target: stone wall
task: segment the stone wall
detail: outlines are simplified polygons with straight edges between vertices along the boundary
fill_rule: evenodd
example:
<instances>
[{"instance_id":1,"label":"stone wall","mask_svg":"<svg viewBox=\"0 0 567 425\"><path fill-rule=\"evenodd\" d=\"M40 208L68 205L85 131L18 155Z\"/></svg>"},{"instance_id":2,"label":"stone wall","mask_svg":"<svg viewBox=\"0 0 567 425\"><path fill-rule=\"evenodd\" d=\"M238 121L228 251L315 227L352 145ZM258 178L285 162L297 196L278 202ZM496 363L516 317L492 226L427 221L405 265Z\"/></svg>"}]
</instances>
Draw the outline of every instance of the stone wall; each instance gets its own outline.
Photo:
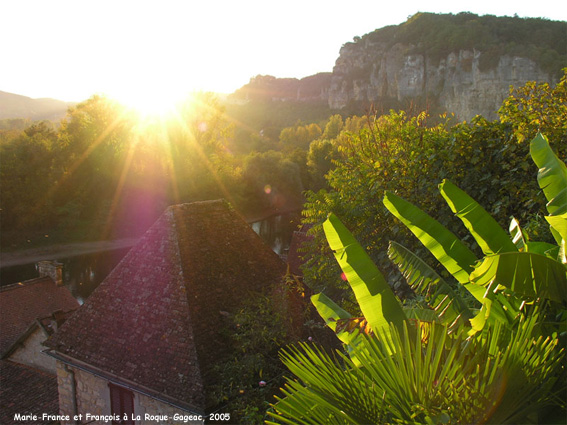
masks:
<instances>
[{"instance_id":1,"label":"stone wall","mask_svg":"<svg viewBox=\"0 0 567 425\"><path fill-rule=\"evenodd\" d=\"M135 393L135 400L137 399L139 403L135 407L136 414L141 416L142 420L140 421L140 425L149 425L151 424L156 425L158 422L153 418L167 416L172 419L176 414L182 417L191 415L191 413L183 411L173 406L144 395ZM172 424L170 425L179 424L201 424L204 422L196 420L194 421L176 420L170 419L166 421L160 419L159 424ZM146 420L146 415L150 415L150 419Z\"/></svg>"},{"instance_id":2,"label":"stone wall","mask_svg":"<svg viewBox=\"0 0 567 425\"><path fill-rule=\"evenodd\" d=\"M94 375L76 368L69 367L60 362L57 362L57 369L60 413L71 417L75 414L74 410L73 393L73 378L75 381L77 408L77 413L85 415L87 413L94 415L111 415L110 400L110 395L108 382Z\"/></svg>"},{"instance_id":3,"label":"stone wall","mask_svg":"<svg viewBox=\"0 0 567 425\"><path fill-rule=\"evenodd\" d=\"M86 418L86 414L97 416L111 416L111 410L109 381L97 376L79 369L65 365L61 362L57 362L57 370L59 393L60 415L67 415L72 418L75 413L73 405L73 374L76 383L77 413ZM202 421L195 421L173 420L175 414L181 415L182 418L191 414L173 406L150 397L133 391L134 397L134 414L141 419L135 422L139 425L178 424L202 424ZM88 423L99 424L107 424L111 422L97 421ZM161 420L162 416L168 416L171 420ZM68 424L74 424L73 420ZM85 423L84 419L81 423Z\"/></svg>"},{"instance_id":4,"label":"stone wall","mask_svg":"<svg viewBox=\"0 0 567 425\"><path fill-rule=\"evenodd\" d=\"M34 367L52 374L56 374L56 363L54 359L40 352L44 349L42 342L46 339L46 335L41 328L37 327L15 351L10 355L9 359L14 362Z\"/></svg>"}]
</instances>

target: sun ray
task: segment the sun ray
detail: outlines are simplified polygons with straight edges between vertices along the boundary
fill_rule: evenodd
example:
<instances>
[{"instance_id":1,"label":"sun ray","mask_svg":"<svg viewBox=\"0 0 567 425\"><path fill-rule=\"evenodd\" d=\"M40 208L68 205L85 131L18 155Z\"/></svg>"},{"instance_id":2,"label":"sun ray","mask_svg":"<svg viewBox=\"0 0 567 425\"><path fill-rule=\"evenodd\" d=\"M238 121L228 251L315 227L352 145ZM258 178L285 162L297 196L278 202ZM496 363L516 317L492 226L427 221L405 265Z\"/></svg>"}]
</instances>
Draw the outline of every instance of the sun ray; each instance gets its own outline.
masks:
<instances>
[{"instance_id":1,"label":"sun ray","mask_svg":"<svg viewBox=\"0 0 567 425\"><path fill-rule=\"evenodd\" d=\"M205 153L202 148L197 142L195 135L192 130L187 124L180 114L178 110L176 110L175 115L178 121L189 136L191 142L196 149L199 159L203 162L215 181L217 186L227 201L234 205L234 199L221 180L208 157ZM209 105L201 100L200 96L195 96L192 101L197 102L198 107L206 109L213 108Z\"/></svg>"},{"instance_id":2,"label":"sun ray","mask_svg":"<svg viewBox=\"0 0 567 425\"><path fill-rule=\"evenodd\" d=\"M106 240L111 232L112 224L112 220L115 215L122 192L133 160L136 148L138 144L138 137L135 135L135 141L131 142L121 172L107 216L101 236L101 240Z\"/></svg>"},{"instance_id":3,"label":"sun ray","mask_svg":"<svg viewBox=\"0 0 567 425\"><path fill-rule=\"evenodd\" d=\"M125 111L117 116L103 131L71 165L70 167L53 186L51 186L47 192L32 206L32 211L35 213L52 198L55 194L74 174L77 170L104 140L118 125L125 117Z\"/></svg>"}]
</instances>

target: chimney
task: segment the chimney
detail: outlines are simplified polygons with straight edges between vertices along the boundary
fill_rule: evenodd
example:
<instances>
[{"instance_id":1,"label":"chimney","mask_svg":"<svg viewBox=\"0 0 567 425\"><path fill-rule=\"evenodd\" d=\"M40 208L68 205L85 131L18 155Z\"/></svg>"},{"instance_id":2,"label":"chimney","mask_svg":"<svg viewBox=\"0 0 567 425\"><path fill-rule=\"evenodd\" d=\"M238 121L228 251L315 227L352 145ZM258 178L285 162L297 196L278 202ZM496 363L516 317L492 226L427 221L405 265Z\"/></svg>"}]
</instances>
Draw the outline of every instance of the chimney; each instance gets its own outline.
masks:
<instances>
[{"instance_id":1,"label":"chimney","mask_svg":"<svg viewBox=\"0 0 567 425\"><path fill-rule=\"evenodd\" d=\"M63 286L62 272L63 264L56 261L41 261L37 263L37 268L39 273L39 277L47 276L53 279L57 286Z\"/></svg>"}]
</instances>

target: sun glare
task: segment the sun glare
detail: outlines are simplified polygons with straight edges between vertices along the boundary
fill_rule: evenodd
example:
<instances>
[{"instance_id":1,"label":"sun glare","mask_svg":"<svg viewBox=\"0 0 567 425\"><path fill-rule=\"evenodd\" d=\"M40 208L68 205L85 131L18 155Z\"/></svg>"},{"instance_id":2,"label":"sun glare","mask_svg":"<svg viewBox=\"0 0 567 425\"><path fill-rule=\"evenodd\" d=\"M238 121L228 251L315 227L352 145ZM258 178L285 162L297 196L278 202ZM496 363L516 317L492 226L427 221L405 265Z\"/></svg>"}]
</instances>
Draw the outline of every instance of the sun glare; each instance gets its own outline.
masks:
<instances>
[{"instance_id":1,"label":"sun glare","mask_svg":"<svg viewBox=\"0 0 567 425\"><path fill-rule=\"evenodd\" d=\"M127 92L117 93L112 96L118 101L127 107L133 109L145 118L164 118L172 114L178 104L189 96L190 94L163 90L156 90L150 91L146 90L138 90Z\"/></svg>"}]
</instances>

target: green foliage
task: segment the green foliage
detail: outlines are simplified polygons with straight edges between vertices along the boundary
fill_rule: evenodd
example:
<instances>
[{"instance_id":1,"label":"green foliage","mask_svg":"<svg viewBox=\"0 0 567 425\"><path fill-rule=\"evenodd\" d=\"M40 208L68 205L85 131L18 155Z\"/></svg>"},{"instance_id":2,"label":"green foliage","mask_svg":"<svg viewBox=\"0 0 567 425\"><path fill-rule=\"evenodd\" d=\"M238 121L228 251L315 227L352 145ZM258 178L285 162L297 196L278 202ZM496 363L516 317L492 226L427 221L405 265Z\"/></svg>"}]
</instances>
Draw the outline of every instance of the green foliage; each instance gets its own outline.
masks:
<instances>
[{"instance_id":1,"label":"green foliage","mask_svg":"<svg viewBox=\"0 0 567 425\"><path fill-rule=\"evenodd\" d=\"M323 138L328 139L334 139L338 137L342 130L344 125L343 120L341 116L336 114L331 117L327 123L323 134Z\"/></svg>"},{"instance_id":2,"label":"green foliage","mask_svg":"<svg viewBox=\"0 0 567 425\"><path fill-rule=\"evenodd\" d=\"M387 334L391 323L400 328L406 317L385 279L363 249L356 241L352 235L336 217L331 214L323 226L330 247L352 289L363 314L374 332L380 332Z\"/></svg>"},{"instance_id":3,"label":"green foliage","mask_svg":"<svg viewBox=\"0 0 567 425\"><path fill-rule=\"evenodd\" d=\"M322 423L343 424L461 424L482 423L522 424L537 423L533 413L557 402L549 394L557 380L557 373L561 370L564 351L556 349L557 339L532 337L538 319L534 318L520 321L517 331L509 331L499 326L492 328L484 338L467 339L463 331L451 334L441 325L428 326L423 323L419 326L408 323L400 330L392 325L389 338L383 335L361 337L355 351L359 365L344 355L331 356L315 346L303 344L299 347L292 347L282 353L283 362L299 380L289 379L283 392L270 415L280 423L295 424L318 424Z\"/></svg>"},{"instance_id":4,"label":"green foliage","mask_svg":"<svg viewBox=\"0 0 567 425\"><path fill-rule=\"evenodd\" d=\"M567 132L564 100L566 87L564 80L555 88L531 89L529 84L523 89L514 90L500 112L502 121L490 122L478 116L472 122L449 126L448 122L429 127L426 115L410 117L403 113L392 112L388 115L370 120L370 125L354 133L345 134L337 140L338 156L334 167L326 177L328 186L323 192L307 192L307 200L304 207L304 223L312 226L313 241L305 245L305 256L308 260L304 268L305 282L315 290L323 290L342 305L341 298L351 302L348 287L338 278L340 274L325 241L321 225L330 212L334 212L354 234L376 264L388 274L397 291L404 291L388 259L386 249L389 240L395 240L424 259L430 258L428 253L380 204L385 190L402 198L414 199L424 212L436 212L446 207L443 199L438 196L437 182L448 179L474 199L479 199L500 227L507 228L512 215L536 239L546 243L554 242L547 231L548 225L545 220L545 200L539 195L540 189L534 177L535 171L526 137L534 138L539 127L548 132L550 144L560 158L567 158ZM471 234L466 232L452 216L439 216L440 223L467 244L477 258L483 253ZM537 113L544 118L533 124L532 117ZM447 275L445 270L434 268L444 279Z\"/></svg>"},{"instance_id":5,"label":"green foliage","mask_svg":"<svg viewBox=\"0 0 567 425\"><path fill-rule=\"evenodd\" d=\"M44 242L47 233L50 241L102 239L136 235L144 232L169 204L225 197L242 212L256 215L271 207L287 209L301 205L304 184L310 184L306 151L252 153L246 156L236 155L228 149L233 145L233 125L228 120L218 100L210 94L199 94L179 105L175 114L163 119L141 117L135 112L108 98L96 96L70 109L66 118L57 129L47 122L34 124L24 131L7 134L0 146L2 210L1 214L2 248L21 248L37 241ZM321 132L316 123L305 127L315 139Z\"/></svg>"},{"instance_id":6,"label":"green foliage","mask_svg":"<svg viewBox=\"0 0 567 425\"><path fill-rule=\"evenodd\" d=\"M0 171L2 202L1 221L3 231L26 228L29 232L49 226L53 223L49 213L52 206L48 195L56 177L53 173L52 164L57 154L57 136L54 130L43 122L30 127L13 140L0 146Z\"/></svg>"},{"instance_id":7,"label":"green foliage","mask_svg":"<svg viewBox=\"0 0 567 425\"><path fill-rule=\"evenodd\" d=\"M319 138L322 133L321 129L318 125L314 123L307 125L302 125L298 123L295 127L287 127L282 130L280 134L279 141L286 147L296 147L307 150L311 142Z\"/></svg>"},{"instance_id":8,"label":"green foliage","mask_svg":"<svg viewBox=\"0 0 567 425\"><path fill-rule=\"evenodd\" d=\"M274 143L278 142L281 132L284 128L293 126L299 121L306 123L318 123L325 122L333 113L329 108L326 102L317 103L303 102L290 102L253 101L241 104L228 102L225 106L226 110L226 114L243 128L248 130L247 134L256 133L261 133L263 138L263 143ZM249 153L251 149L242 148L242 153ZM246 145L246 140L242 140L242 145Z\"/></svg>"},{"instance_id":9,"label":"green foliage","mask_svg":"<svg viewBox=\"0 0 567 425\"><path fill-rule=\"evenodd\" d=\"M487 255L503 252L517 251L515 244L511 241L508 235L488 213L473 199L460 189L447 180L444 180L439 187L442 195L453 212L463 223L467 229L475 239L484 254Z\"/></svg>"},{"instance_id":10,"label":"green foliage","mask_svg":"<svg viewBox=\"0 0 567 425\"><path fill-rule=\"evenodd\" d=\"M384 199L384 204L388 210L406 226L435 257L459 283L467 283L469 276L472 271L472 266L476 260L474 253L456 236L448 230L440 223L410 203L390 192L386 192Z\"/></svg>"},{"instance_id":11,"label":"green foliage","mask_svg":"<svg viewBox=\"0 0 567 425\"><path fill-rule=\"evenodd\" d=\"M435 313L434 317L442 323L453 324L460 322L468 323L466 322L472 318L472 313L470 307L473 303L467 300L465 291L459 289L459 288L449 284L440 276L426 263L419 257L401 245L392 241L389 246L388 253L389 258L399 269L408 284L418 296L422 296L425 302Z\"/></svg>"},{"instance_id":12,"label":"green foliage","mask_svg":"<svg viewBox=\"0 0 567 425\"><path fill-rule=\"evenodd\" d=\"M534 82L528 82L525 86L512 89L510 97L504 101L499 111L500 118L502 122L511 126L520 144L533 139L538 132L545 134L549 139L551 145L560 158L567 158L567 67L563 72L560 82L554 88L546 83L538 84Z\"/></svg>"},{"instance_id":13,"label":"green foliage","mask_svg":"<svg viewBox=\"0 0 567 425\"><path fill-rule=\"evenodd\" d=\"M336 144L327 139L318 139L310 143L306 164L308 168L311 180L311 190L319 190L326 186L325 175L333 168L333 161L337 159L338 153Z\"/></svg>"},{"instance_id":14,"label":"green foliage","mask_svg":"<svg viewBox=\"0 0 567 425\"><path fill-rule=\"evenodd\" d=\"M31 123L29 119L19 118L15 119L0 119L0 131L13 130L18 130L22 131L28 127L29 127Z\"/></svg>"},{"instance_id":15,"label":"green foliage","mask_svg":"<svg viewBox=\"0 0 567 425\"><path fill-rule=\"evenodd\" d=\"M303 189L301 175L301 171L298 164L292 161L281 152L272 151L261 153L252 153L245 157L242 172L245 189L253 193L248 198L257 200L258 204L254 205L256 210L261 210L270 207L280 207L291 204L299 204L301 199L301 193Z\"/></svg>"},{"instance_id":16,"label":"green foliage","mask_svg":"<svg viewBox=\"0 0 567 425\"><path fill-rule=\"evenodd\" d=\"M386 193L383 204L407 226L447 269L463 287L482 303L482 308L469 324L458 318L470 316L470 311L461 298L437 274L415 255L397 244L390 246L390 255L413 288L424 295L432 310L414 309L397 310L392 308L398 301L370 259L349 231L332 214L323 225L329 243L353 290L370 327L370 333L345 311L322 295L312 297L313 302L326 321L346 345L350 359L343 355L336 359L306 345L283 354L284 363L302 382L289 380L271 415L288 423L315 423L322 420L329 423L540 423L547 407L558 407L565 413L565 401L557 396L565 389L564 353L556 336L562 325L545 323L546 316L562 316L567 298L567 266L556 259L558 253L545 255L518 250L516 246L481 207L465 193L445 180L439 188L450 207L473 235L486 256L482 262L475 264L476 258L457 237L419 209L391 193ZM562 196L566 174L563 163L555 157L545 138L539 135L532 142L532 157L541 167L538 178L557 221L552 226L567 227L567 214L558 215L567 205ZM513 236L524 233L514 222ZM534 305L531 309L522 308L525 300ZM522 250L529 248L524 239Z\"/></svg>"},{"instance_id":17,"label":"green foliage","mask_svg":"<svg viewBox=\"0 0 567 425\"><path fill-rule=\"evenodd\" d=\"M326 219L331 210L351 229L356 229L355 235L381 269L387 265L387 254L378 247L384 247L390 239L398 239L400 228L381 206L381 198L385 189L400 189L402 194L420 193L422 199L429 200L428 193L434 190L429 179L418 177L422 174L421 169L435 159L437 146L444 142L439 138L445 131L442 125L429 130L423 126L423 117L408 118L405 113L393 113L370 121L370 127L364 127L356 133L346 133L337 139L336 144L338 150L335 168L330 170L326 177L330 190L322 191L318 193L308 192L304 209L305 223L315 225L310 232L315 236L314 240L308 247L308 262L304 272L307 284L314 289L322 289L321 282L336 282L341 286L338 276L319 225ZM394 178L400 180L394 185ZM326 254L320 256L314 252Z\"/></svg>"},{"instance_id":18,"label":"green foliage","mask_svg":"<svg viewBox=\"0 0 567 425\"><path fill-rule=\"evenodd\" d=\"M567 211L567 168L563 162L556 156L550 148L547 139L539 133L532 141L530 145L530 151L535 163L539 168L537 179L540 186L549 202L546 206L550 216L564 216Z\"/></svg>"},{"instance_id":19,"label":"green foliage","mask_svg":"<svg viewBox=\"0 0 567 425\"><path fill-rule=\"evenodd\" d=\"M254 425L262 422L269 402L283 382L283 368L278 356L278 351L285 345L290 343L288 318L284 316L280 304L286 294L274 295L256 293L250 295L248 303L233 315L227 316L225 328L219 330L226 335L226 343L231 346L233 352L226 358L218 359L212 373L208 378L211 385L207 395L207 402L213 411L231 412L231 423L248 424Z\"/></svg>"}]
</instances>

